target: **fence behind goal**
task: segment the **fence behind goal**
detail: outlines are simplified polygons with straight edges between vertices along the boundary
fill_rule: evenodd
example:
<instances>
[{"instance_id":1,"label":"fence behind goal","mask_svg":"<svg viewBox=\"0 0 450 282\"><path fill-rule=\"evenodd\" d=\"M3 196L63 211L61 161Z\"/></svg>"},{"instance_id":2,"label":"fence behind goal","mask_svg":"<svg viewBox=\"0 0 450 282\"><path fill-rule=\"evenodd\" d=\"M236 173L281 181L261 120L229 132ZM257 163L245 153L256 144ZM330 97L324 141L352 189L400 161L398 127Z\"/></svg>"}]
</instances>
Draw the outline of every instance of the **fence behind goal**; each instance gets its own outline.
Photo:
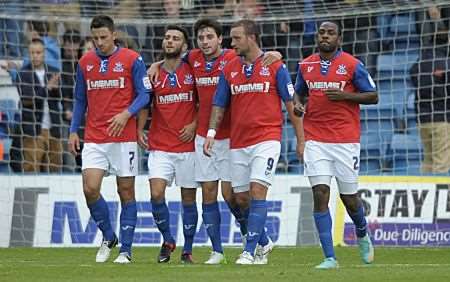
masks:
<instances>
[{"instance_id":1,"label":"fence behind goal","mask_svg":"<svg viewBox=\"0 0 450 282\"><path fill-rule=\"evenodd\" d=\"M420 138L417 120L419 116L427 114L416 109L416 104L430 102L432 97L417 96L417 86L410 71L416 62L429 62L433 66L438 59L446 67L442 76L433 76L434 69L418 68L418 76L433 81L433 86L445 89L447 100L441 99L443 107L434 111L450 111L448 71L449 67L448 38L450 7L447 1L233 1L161 1L110 1L1 1L0 24L0 63L4 65L11 61L20 67L26 60L27 39L30 35L30 21L38 22L60 52L57 62L62 69L62 75L73 76L63 65L71 61L64 57L63 34L72 29L79 30L82 41L89 35L89 21L94 14L103 13L113 16L129 46L140 51L146 63L150 64L158 59L165 24L177 23L187 27L190 33L191 48L196 46L192 25L199 16L205 15L217 18L224 26L224 47L230 47L229 30L234 20L245 17L257 20L260 25L262 46L264 50L277 50L283 54L283 58L294 80L298 62L315 51L314 35L317 23L325 19L339 20L343 29L343 49L359 58L366 66L377 84L380 101L378 105L361 106L361 148L360 175L370 175L362 181L360 192L366 206L373 234L377 243L389 245L448 245L450 209L449 177L418 178L401 176L423 175L448 175L448 173L424 173L419 169L424 158L423 144L429 140ZM11 72L0 69L0 171L6 175L1 177L0 218L1 223L0 246L34 245L38 246L89 245L98 243L99 237L84 206L76 161L65 151L62 169L54 175L36 174L21 176L22 153L20 140L23 136L20 125L21 107L16 83ZM291 125L286 117L284 124L281 156L270 211L272 217L267 226L271 235L280 244L291 245L314 244L318 241L311 220L311 197L306 179L298 176L304 170L295 155L295 139ZM143 175L137 185L142 218L138 242L144 244L159 244L154 224L151 220L146 182ZM337 200L332 207L336 223L334 236L340 244L352 244L354 239L344 211ZM238 244L240 236L224 205L222 210L225 221L231 220L222 231L228 244ZM104 184L112 213L117 212L118 204L112 188L113 182L108 180ZM178 217L179 198L176 190L171 192L174 221ZM146 152L140 152L140 172L146 174ZM61 109L71 108L70 96L61 102ZM61 110L62 125L67 133L69 122ZM197 244L205 244L204 230L200 229ZM438 155L448 154L449 147L436 148ZM72 85L62 84L62 88L71 93ZM65 146L67 135L63 135L62 139ZM12 176L13 171L19 171L18 175Z\"/></svg>"}]
</instances>

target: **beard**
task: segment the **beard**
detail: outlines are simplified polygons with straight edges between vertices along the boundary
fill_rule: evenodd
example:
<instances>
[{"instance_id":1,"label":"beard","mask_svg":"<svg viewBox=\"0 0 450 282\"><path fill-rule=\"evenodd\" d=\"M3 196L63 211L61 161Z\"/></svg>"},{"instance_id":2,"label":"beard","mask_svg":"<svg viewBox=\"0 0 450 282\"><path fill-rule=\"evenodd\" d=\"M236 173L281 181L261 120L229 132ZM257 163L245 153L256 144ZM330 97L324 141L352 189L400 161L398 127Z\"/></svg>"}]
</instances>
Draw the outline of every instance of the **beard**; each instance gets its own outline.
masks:
<instances>
[{"instance_id":1,"label":"beard","mask_svg":"<svg viewBox=\"0 0 450 282\"><path fill-rule=\"evenodd\" d=\"M318 47L321 52L327 53L331 53L337 50L337 46L333 45L322 45L320 43Z\"/></svg>"},{"instance_id":2,"label":"beard","mask_svg":"<svg viewBox=\"0 0 450 282\"><path fill-rule=\"evenodd\" d=\"M169 53L165 51L163 53L164 58L171 59L178 58L181 54L181 49L178 49L174 50L175 51Z\"/></svg>"}]
</instances>

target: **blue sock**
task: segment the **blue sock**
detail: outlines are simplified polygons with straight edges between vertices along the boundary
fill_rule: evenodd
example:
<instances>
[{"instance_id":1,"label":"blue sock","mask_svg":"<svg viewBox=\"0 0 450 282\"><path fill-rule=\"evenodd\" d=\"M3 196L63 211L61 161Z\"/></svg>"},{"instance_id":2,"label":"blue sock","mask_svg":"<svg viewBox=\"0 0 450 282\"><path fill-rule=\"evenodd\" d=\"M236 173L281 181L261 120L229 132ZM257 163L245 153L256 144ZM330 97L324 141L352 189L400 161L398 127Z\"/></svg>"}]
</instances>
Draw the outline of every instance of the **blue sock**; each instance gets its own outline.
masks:
<instances>
[{"instance_id":1,"label":"blue sock","mask_svg":"<svg viewBox=\"0 0 450 282\"><path fill-rule=\"evenodd\" d=\"M164 242L175 243L175 241L172 236L170 232L169 211L164 198L161 202L151 201L152 207L152 213L156 224L163 237Z\"/></svg>"},{"instance_id":2,"label":"blue sock","mask_svg":"<svg viewBox=\"0 0 450 282\"><path fill-rule=\"evenodd\" d=\"M361 238L365 236L367 232L366 233L367 228L367 224L364 213L364 209L362 204L361 203L356 213L353 214L349 212L348 213L352 220L355 225L355 231L358 238Z\"/></svg>"},{"instance_id":3,"label":"blue sock","mask_svg":"<svg viewBox=\"0 0 450 282\"><path fill-rule=\"evenodd\" d=\"M132 201L122 205L120 217L120 240L121 244L120 253L127 252L131 257L131 248L133 240L135 228L137 220L137 210L136 201Z\"/></svg>"},{"instance_id":4,"label":"blue sock","mask_svg":"<svg viewBox=\"0 0 450 282\"><path fill-rule=\"evenodd\" d=\"M217 202L209 204L202 204L203 213L202 215L204 224L205 224L208 235L212 243L213 251L223 253L220 230L220 223L221 221L219 207Z\"/></svg>"},{"instance_id":5,"label":"blue sock","mask_svg":"<svg viewBox=\"0 0 450 282\"><path fill-rule=\"evenodd\" d=\"M258 242L259 245L262 246L266 246L269 242L268 236L266 232L264 227L263 227L260 238Z\"/></svg>"},{"instance_id":6,"label":"blue sock","mask_svg":"<svg viewBox=\"0 0 450 282\"><path fill-rule=\"evenodd\" d=\"M100 196L100 197L95 203L88 205L91 215L94 220L101 231L105 240L110 241L114 239L115 235L110 222L109 214L109 210L106 202L102 196Z\"/></svg>"},{"instance_id":7,"label":"blue sock","mask_svg":"<svg viewBox=\"0 0 450 282\"><path fill-rule=\"evenodd\" d=\"M332 231L332 220L328 209L326 212L314 212L314 218L317 230L318 230L320 240L323 251L326 258L330 257L335 258L331 229Z\"/></svg>"},{"instance_id":8,"label":"blue sock","mask_svg":"<svg viewBox=\"0 0 450 282\"><path fill-rule=\"evenodd\" d=\"M242 235L246 235L248 231L247 226L248 228L248 208L244 211L238 206L232 206L227 202L229 208L236 220L239 224L240 230Z\"/></svg>"},{"instance_id":9,"label":"blue sock","mask_svg":"<svg viewBox=\"0 0 450 282\"><path fill-rule=\"evenodd\" d=\"M244 251L246 251L253 255L255 251L257 243L259 242L261 235L264 231L265 222L267 217L267 205L266 200L251 200L249 213L248 220L248 225L247 242Z\"/></svg>"},{"instance_id":10,"label":"blue sock","mask_svg":"<svg viewBox=\"0 0 450 282\"><path fill-rule=\"evenodd\" d=\"M198 215L198 213L196 203L188 205L183 205L183 211L182 215L183 227L183 231L185 243L184 244L183 253L192 253L192 247L194 239L195 234L197 229Z\"/></svg>"}]
</instances>

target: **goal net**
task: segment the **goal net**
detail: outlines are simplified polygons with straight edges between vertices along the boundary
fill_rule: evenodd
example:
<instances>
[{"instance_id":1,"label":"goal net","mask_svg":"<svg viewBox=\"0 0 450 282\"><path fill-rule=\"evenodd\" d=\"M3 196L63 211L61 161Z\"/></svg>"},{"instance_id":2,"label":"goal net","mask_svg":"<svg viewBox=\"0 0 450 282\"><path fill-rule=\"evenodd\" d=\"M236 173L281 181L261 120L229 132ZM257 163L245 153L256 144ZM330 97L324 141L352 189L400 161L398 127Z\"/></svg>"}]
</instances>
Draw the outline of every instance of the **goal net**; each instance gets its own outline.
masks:
<instances>
[{"instance_id":1,"label":"goal net","mask_svg":"<svg viewBox=\"0 0 450 282\"><path fill-rule=\"evenodd\" d=\"M72 108L73 75L77 60L83 51L91 47L89 25L92 15L101 14L111 15L119 28L122 43L139 51L148 66L160 56L164 27L170 23L182 24L190 33L191 48L196 46L192 24L200 17L214 17L224 25L224 47L230 48L229 28L236 19L249 18L259 22L263 50L279 50L294 80L299 61L315 52L315 34L318 22L327 19L338 21L342 27L343 36L342 49L361 60L376 82L379 98L378 105L361 106L361 155L359 164L362 184L360 190L377 244L391 245L449 245L449 174L444 159L449 156L450 122L450 65L449 46L450 8L448 1L367 1L349 0L335 1L315 0L293 1L288 0L266 1L225 0L221 1L168 0L162 1L125 0L79 1L25 1L5 0L0 3L0 143L0 246L94 246L101 238L84 204L81 185L80 160L72 157L67 150L67 140ZM30 61L27 51L28 41L37 36L46 39L46 63L60 69L63 95L58 110L50 109L51 113L60 115L63 135L58 139L62 146L62 162L55 167L42 164L39 173L23 173L24 165L22 107L18 89L23 85L17 79L17 72ZM277 243L284 245L314 244L318 242L312 217L312 200L308 180L302 176L303 166L295 154L296 143L293 129L285 114L282 138L282 149L274 187L270 192L268 232ZM161 240L152 218L146 174L146 151L139 155L140 174L136 186L138 201L139 221L135 240L137 245L160 244ZM333 184L334 197L330 207L333 211L335 241L341 244L354 244L353 230ZM236 245L241 241L239 230L225 203L221 201L222 223L222 237L225 244ZM171 215L173 232L182 240L179 191L173 187L167 195ZM112 177L105 179L103 190L108 201L115 227L120 208ZM196 244L207 244L207 235L200 223ZM43 152L44 158L51 159L53 147L49 147Z\"/></svg>"}]
</instances>

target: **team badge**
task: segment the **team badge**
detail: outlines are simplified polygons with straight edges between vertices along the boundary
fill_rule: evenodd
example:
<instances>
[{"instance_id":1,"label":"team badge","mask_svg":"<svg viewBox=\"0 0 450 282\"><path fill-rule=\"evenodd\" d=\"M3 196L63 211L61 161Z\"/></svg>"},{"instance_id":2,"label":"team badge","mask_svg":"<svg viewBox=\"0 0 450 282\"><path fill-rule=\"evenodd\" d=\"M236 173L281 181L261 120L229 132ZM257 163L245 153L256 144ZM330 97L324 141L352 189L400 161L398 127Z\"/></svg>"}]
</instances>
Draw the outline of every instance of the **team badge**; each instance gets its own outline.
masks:
<instances>
[{"instance_id":1,"label":"team badge","mask_svg":"<svg viewBox=\"0 0 450 282\"><path fill-rule=\"evenodd\" d=\"M92 65L87 65L86 67L86 71L89 72L95 67Z\"/></svg>"},{"instance_id":2,"label":"team badge","mask_svg":"<svg viewBox=\"0 0 450 282\"><path fill-rule=\"evenodd\" d=\"M225 61L220 61L218 69L221 71L223 70L227 62Z\"/></svg>"},{"instance_id":3,"label":"team badge","mask_svg":"<svg viewBox=\"0 0 450 282\"><path fill-rule=\"evenodd\" d=\"M189 84L187 85L193 84L193 76L191 74L187 74L185 75L184 84Z\"/></svg>"},{"instance_id":4,"label":"team badge","mask_svg":"<svg viewBox=\"0 0 450 282\"><path fill-rule=\"evenodd\" d=\"M262 76L270 76L270 72L268 67L262 67L259 74Z\"/></svg>"},{"instance_id":5,"label":"team badge","mask_svg":"<svg viewBox=\"0 0 450 282\"><path fill-rule=\"evenodd\" d=\"M113 69L113 72L122 72L124 71L123 64L119 62L118 62L116 63L115 64L115 65Z\"/></svg>"},{"instance_id":6,"label":"team badge","mask_svg":"<svg viewBox=\"0 0 450 282\"><path fill-rule=\"evenodd\" d=\"M346 66L342 64L340 65L339 65L337 70L336 73L336 74L345 75L347 74Z\"/></svg>"}]
</instances>

